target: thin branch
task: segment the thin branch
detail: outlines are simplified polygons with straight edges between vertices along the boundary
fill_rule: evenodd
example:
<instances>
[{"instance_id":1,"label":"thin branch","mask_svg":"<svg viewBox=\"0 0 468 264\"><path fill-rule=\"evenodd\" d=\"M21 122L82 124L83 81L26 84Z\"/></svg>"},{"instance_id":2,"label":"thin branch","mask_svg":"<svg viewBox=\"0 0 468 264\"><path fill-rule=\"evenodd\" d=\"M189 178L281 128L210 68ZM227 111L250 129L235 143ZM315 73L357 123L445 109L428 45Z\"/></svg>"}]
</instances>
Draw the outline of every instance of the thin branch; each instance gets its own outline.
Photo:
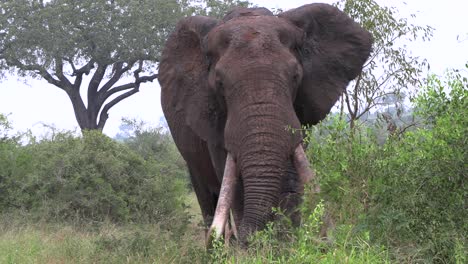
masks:
<instances>
[{"instance_id":1,"label":"thin branch","mask_svg":"<svg viewBox=\"0 0 468 264\"><path fill-rule=\"evenodd\" d=\"M362 72L359 74L354 87L354 92L353 96L354 102L354 114L356 115L358 111L359 107L358 96L358 91L360 86L360 82L362 78Z\"/></svg>"},{"instance_id":2,"label":"thin branch","mask_svg":"<svg viewBox=\"0 0 468 264\"><path fill-rule=\"evenodd\" d=\"M114 73L111 79L105 83L99 91L100 94L103 94L107 92L113 85L119 81L123 74L129 71L133 66L135 62L135 61L127 63L127 66L123 67L124 62L119 62L114 64L113 69L113 73Z\"/></svg>"},{"instance_id":3,"label":"thin branch","mask_svg":"<svg viewBox=\"0 0 468 264\"><path fill-rule=\"evenodd\" d=\"M151 82L156 79L158 78L158 74L152 74L154 75L139 77L138 82L141 83Z\"/></svg>"},{"instance_id":4,"label":"thin branch","mask_svg":"<svg viewBox=\"0 0 468 264\"><path fill-rule=\"evenodd\" d=\"M368 59L366 64L364 64L363 68L366 68L369 64L370 66L370 63L374 61L375 58L379 55L381 50L383 49L384 45L383 43L375 52L374 51L372 57Z\"/></svg>"},{"instance_id":5,"label":"thin branch","mask_svg":"<svg viewBox=\"0 0 468 264\"><path fill-rule=\"evenodd\" d=\"M130 89L137 87L140 83L151 82L156 79L158 78L158 74L154 74L154 75L139 77L135 82L131 83L129 83L115 87L107 91L103 96L101 100L103 102L109 98L111 96L116 93Z\"/></svg>"},{"instance_id":6,"label":"thin branch","mask_svg":"<svg viewBox=\"0 0 468 264\"><path fill-rule=\"evenodd\" d=\"M78 90L80 89L84 74L87 75L90 73L91 69L95 68L94 67L95 62L92 58L89 62L82 67L78 69L74 68L74 66L72 66L73 70L73 72L72 76L76 76L74 84L73 83L74 89ZM70 65L73 65L73 62L71 60L69 61Z\"/></svg>"},{"instance_id":7,"label":"thin branch","mask_svg":"<svg viewBox=\"0 0 468 264\"><path fill-rule=\"evenodd\" d=\"M118 96L105 105L100 114L98 128L102 130L108 118L108 111L115 105L124 99L127 98L136 93L139 92L140 83L151 82L158 77L158 74L155 74L147 76L140 77L139 74L141 73L143 65L143 61L140 59L138 68L134 71L135 83L130 83L113 88L109 90L104 94L101 102L103 102L109 98L112 95L118 92L124 91L130 89L132 89Z\"/></svg>"},{"instance_id":8,"label":"thin branch","mask_svg":"<svg viewBox=\"0 0 468 264\"><path fill-rule=\"evenodd\" d=\"M14 65L23 71L32 71L38 74L50 83L64 90L65 90L68 88L64 86L64 84L60 82L60 80L55 79L46 69L36 64L32 65L26 65L17 59L11 59L13 63L9 64Z\"/></svg>"},{"instance_id":9,"label":"thin branch","mask_svg":"<svg viewBox=\"0 0 468 264\"><path fill-rule=\"evenodd\" d=\"M398 136L401 136L406 130L410 128L418 125L419 124L415 122L415 123L410 124L401 129L399 129L398 134Z\"/></svg>"},{"instance_id":10,"label":"thin branch","mask_svg":"<svg viewBox=\"0 0 468 264\"><path fill-rule=\"evenodd\" d=\"M93 59L92 58L89 62L82 67L78 69L73 69L73 73L72 76L83 75L83 74L88 75L93 67L94 69L95 60ZM72 61L71 64L72 66Z\"/></svg>"},{"instance_id":11,"label":"thin branch","mask_svg":"<svg viewBox=\"0 0 468 264\"><path fill-rule=\"evenodd\" d=\"M346 90L344 93L345 97L346 105L349 112L352 117L353 115L353 113L351 108L351 104L349 98L349 96Z\"/></svg>"},{"instance_id":12,"label":"thin branch","mask_svg":"<svg viewBox=\"0 0 468 264\"><path fill-rule=\"evenodd\" d=\"M73 85L71 83L66 77L63 72L63 63L62 59L58 58L55 58L55 69L56 75L62 83L71 89Z\"/></svg>"},{"instance_id":13,"label":"thin branch","mask_svg":"<svg viewBox=\"0 0 468 264\"><path fill-rule=\"evenodd\" d=\"M118 96L105 105L100 114L99 122L97 128L100 130L102 130L108 118L109 117L108 112L111 108L124 99L130 97L130 96L139 92L139 86L138 84L135 88L125 93Z\"/></svg>"},{"instance_id":14,"label":"thin branch","mask_svg":"<svg viewBox=\"0 0 468 264\"><path fill-rule=\"evenodd\" d=\"M112 95L116 93L130 89L135 88L137 84L134 81L133 83L129 83L115 87L105 93L102 98L102 101L104 101L107 99Z\"/></svg>"},{"instance_id":15,"label":"thin branch","mask_svg":"<svg viewBox=\"0 0 468 264\"><path fill-rule=\"evenodd\" d=\"M69 63L72 68L72 75L73 77L76 71L77 71L72 59L71 59L67 57L63 57L63 60Z\"/></svg>"}]
</instances>

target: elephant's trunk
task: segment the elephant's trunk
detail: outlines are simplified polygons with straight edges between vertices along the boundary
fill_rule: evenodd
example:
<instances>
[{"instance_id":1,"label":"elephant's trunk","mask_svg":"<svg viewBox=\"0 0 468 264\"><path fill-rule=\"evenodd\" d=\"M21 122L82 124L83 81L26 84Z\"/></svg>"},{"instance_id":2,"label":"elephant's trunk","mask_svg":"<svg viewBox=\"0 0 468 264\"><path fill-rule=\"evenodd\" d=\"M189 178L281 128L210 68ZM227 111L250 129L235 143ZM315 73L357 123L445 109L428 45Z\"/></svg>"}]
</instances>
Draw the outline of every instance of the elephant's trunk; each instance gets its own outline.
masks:
<instances>
[{"instance_id":1,"label":"elephant's trunk","mask_svg":"<svg viewBox=\"0 0 468 264\"><path fill-rule=\"evenodd\" d=\"M272 207L278 207L281 187L281 177L284 173L287 161L278 154L265 152L261 154L244 155L239 165L242 174L244 195L244 205L242 222L239 227L239 231L240 241L245 243L248 236L253 232L263 228L268 221L272 219ZM264 151L253 148L251 152Z\"/></svg>"},{"instance_id":2,"label":"elephant's trunk","mask_svg":"<svg viewBox=\"0 0 468 264\"><path fill-rule=\"evenodd\" d=\"M300 124L294 111L289 93L289 88L281 85L282 81L276 80L261 81L257 79L249 82L250 86L237 88L228 102L228 119L225 130L225 141L227 150L233 154L236 160L243 191L243 213L238 232L241 243L245 243L248 236L254 231L262 229L268 221L272 219L272 208L279 206L282 179L288 164L288 160L292 158L295 148L301 141L300 131L293 132L288 128L296 129L300 128ZM250 95L245 97L243 92Z\"/></svg>"}]
</instances>

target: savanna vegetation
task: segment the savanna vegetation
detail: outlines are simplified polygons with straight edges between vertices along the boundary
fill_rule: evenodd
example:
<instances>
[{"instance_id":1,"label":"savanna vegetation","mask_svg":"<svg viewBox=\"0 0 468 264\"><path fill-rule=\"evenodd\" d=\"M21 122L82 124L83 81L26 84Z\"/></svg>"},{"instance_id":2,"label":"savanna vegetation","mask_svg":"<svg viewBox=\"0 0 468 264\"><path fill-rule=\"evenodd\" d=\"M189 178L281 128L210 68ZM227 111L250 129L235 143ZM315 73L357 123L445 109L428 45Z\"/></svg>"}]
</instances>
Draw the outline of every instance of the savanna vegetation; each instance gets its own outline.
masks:
<instances>
[{"instance_id":1,"label":"savanna vegetation","mask_svg":"<svg viewBox=\"0 0 468 264\"><path fill-rule=\"evenodd\" d=\"M398 134L387 133L385 142L378 141L379 123L357 123L353 131L339 114L332 115L319 125L306 130L309 157L317 174L321 194L306 193L302 207L303 221L299 228L292 228L286 219L273 223L253 237L248 250L241 250L234 246L226 249L220 241L209 253L204 250L204 237L197 205L189 186L183 163L166 131L161 128L149 128L134 120L125 120L127 136L117 141L97 132L87 132L82 135L52 130L48 135L38 138L26 133L14 136L7 132L12 127L5 115L1 116L0 167L1 213L0 262L9 263L207 263L466 263L466 235L468 231L466 203L467 193L467 100L468 90L467 70L450 71L444 76L431 75L414 100L414 112L420 123ZM325 227L327 236L322 238Z\"/></svg>"},{"instance_id":2,"label":"savanna vegetation","mask_svg":"<svg viewBox=\"0 0 468 264\"><path fill-rule=\"evenodd\" d=\"M423 78L426 62L405 53L405 49L393 43L402 38L411 41L419 37L430 38L431 28L414 26L405 19L396 19L397 10L381 7L371 0L359 1L340 1L339 6L373 33L376 41L373 54L362 75L348 89L338 111L316 126L305 129L308 156L318 179L308 187L301 207L302 225L294 229L285 216L252 237L247 250L233 246L226 248L221 240L208 253L204 246L204 231L196 199L191 189L185 166L166 128L147 126L138 120L124 119L118 137L110 138L97 130L75 132L49 128L48 133L40 136L25 132L13 132L14 125L6 114L0 114L0 263L466 263L468 254L467 244L468 222L467 198L468 63L465 68ZM142 60L157 61L159 46L147 57L118 60L110 57L93 59L91 42L81 46L85 52L49 46L50 53L22 53L5 46L8 34L16 34L13 27L6 33L0 30L0 68L27 75L44 76L52 75L58 80L66 75L58 69L68 63L69 77L79 78L79 74L103 74L101 81L112 81L112 76L146 69ZM177 16L183 12L204 14L219 17L228 7L244 1L192 1L203 4L187 8L189 1L166 1L181 4ZM32 19L35 13L48 21L53 21L54 8L44 8L44 1L28 1L36 3L29 7L18 5L21 1L3 1L0 10L6 6L22 14L30 7L37 11L31 16L21 16L17 19ZM12 62L42 63L43 70L17 67ZM110 48L120 43L111 41L111 35L99 34L104 47ZM163 32L172 26L175 16L164 22L142 21L164 26ZM25 45L48 38L44 31L40 38L24 37ZM83 1L84 7L103 8L107 5ZM78 29L73 34L92 33L92 28ZM320 184L320 194L312 192L313 184ZM130 5L124 1L111 1L113 5ZM129 6L128 12L143 12ZM77 68L89 65L91 61L95 68ZM59 57L52 52L66 52ZM31 57L39 54L47 59ZM0 19L0 23L11 23L7 20ZM103 18L97 22L110 22Z\"/></svg>"}]
</instances>

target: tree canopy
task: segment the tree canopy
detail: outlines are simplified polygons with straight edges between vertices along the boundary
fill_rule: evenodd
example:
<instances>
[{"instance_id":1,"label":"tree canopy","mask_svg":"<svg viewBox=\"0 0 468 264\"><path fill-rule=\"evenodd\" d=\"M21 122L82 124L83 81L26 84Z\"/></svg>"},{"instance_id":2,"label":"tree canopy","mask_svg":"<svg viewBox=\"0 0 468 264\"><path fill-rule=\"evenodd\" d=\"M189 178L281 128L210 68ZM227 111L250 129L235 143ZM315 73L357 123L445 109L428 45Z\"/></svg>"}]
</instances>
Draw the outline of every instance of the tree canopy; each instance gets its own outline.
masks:
<instances>
[{"instance_id":1,"label":"tree canopy","mask_svg":"<svg viewBox=\"0 0 468 264\"><path fill-rule=\"evenodd\" d=\"M142 0L85 0L81 1L67 0L5 0L0 3L0 70L12 72L24 77L29 76L41 78L66 92L71 101L77 121L81 129L95 129L102 130L108 118L108 113L111 108L124 99L138 92L141 83L154 81L158 77L156 68L164 42L177 21L183 16L198 13L217 15L235 5L247 3L238 1ZM86 98L83 98L83 85L86 92Z\"/></svg>"}]
</instances>

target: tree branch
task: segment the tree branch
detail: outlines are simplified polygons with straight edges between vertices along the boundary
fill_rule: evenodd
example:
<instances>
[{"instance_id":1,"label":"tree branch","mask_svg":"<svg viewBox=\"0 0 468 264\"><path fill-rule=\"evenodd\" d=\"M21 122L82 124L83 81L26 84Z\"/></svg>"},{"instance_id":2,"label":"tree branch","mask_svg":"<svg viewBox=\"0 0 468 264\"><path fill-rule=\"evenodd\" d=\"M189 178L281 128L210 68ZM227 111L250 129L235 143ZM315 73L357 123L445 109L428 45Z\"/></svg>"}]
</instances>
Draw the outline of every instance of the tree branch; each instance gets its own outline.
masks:
<instances>
[{"instance_id":1,"label":"tree branch","mask_svg":"<svg viewBox=\"0 0 468 264\"><path fill-rule=\"evenodd\" d=\"M114 84L118 82L123 74L127 72L132 68L135 63L135 61L127 63L127 66L123 67L124 62L119 62L114 64L113 69L114 74L110 80L105 83L102 87L99 92L101 94L105 94Z\"/></svg>"},{"instance_id":2,"label":"tree branch","mask_svg":"<svg viewBox=\"0 0 468 264\"><path fill-rule=\"evenodd\" d=\"M139 92L139 83L135 88L125 93L118 96L105 105L100 114L99 121L97 128L100 130L102 130L108 118L109 117L108 112L111 108L124 99L127 98L136 93Z\"/></svg>"},{"instance_id":3,"label":"tree branch","mask_svg":"<svg viewBox=\"0 0 468 264\"><path fill-rule=\"evenodd\" d=\"M349 98L349 96L346 90L344 93L346 105L349 112L352 117L353 115L353 113L351 108L351 104Z\"/></svg>"},{"instance_id":4,"label":"tree branch","mask_svg":"<svg viewBox=\"0 0 468 264\"><path fill-rule=\"evenodd\" d=\"M362 71L358 76L358 77L355 84L354 89L353 100L354 98L354 115L356 116L357 113L359 108L358 95L358 90L360 86L360 84L362 77Z\"/></svg>"},{"instance_id":5,"label":"tree branch","mask_svg":"<svg viewBox=\"0 0 468 264\"><path fill-rule=\"evenodd\" d=\"M77 70L72 60L70 59L65 59L71 66L73 71L72 76L76 76L85 74L87 76L94 67L95 60L92 59L82 67L78 69Z\"/></svg>"},{"instance_id":6,"label":"tree branch","mask_svg":"<svg viewBox=\"0 0 468 264\"><path fill-rule=\"evenodd\" d=\"M78 69L76 69L74 65L72 60L69 59L67 60L72 67L73 71L72 76L76 76L75 80L73 84L74 89L75 89L79 90L81 86L83 78L83 75L88 75L90 72L94 67L94 65L95 61L92 59L82 67Z\"/></svg>"},{"instance_id":7,"label":"tree branch","mask_svg":"<svg viewBox=\"0 0 468 264\"><path fill-rule=\"evenodd\" d=\"M15 66L21 70L24 71L30 71L34 72L42 77L49 82L49 83L66 91L67 87L58 80L53 77L46 69L36 64L32 65L26 65L22 63L22 62L15 58L11 58L13 59L10 59L12 63L8 63Z\"/></svg>"},{"instance_id":8,"label":"tree branch","mask_svg":"<svg viewBox=\"0 0 468 264\"><path fill-rule=\"evenodd\" d=\"M54 60L55 60L55 71L56 75L58 78L65 86L70 87L69 89L72 89L73 86L66 76L63 73L63 63L62 59L56 57Z\"/></svg>"},{"instance_id":9,"label":"tree branch","mask_svg":"<svg viewBox=\"0 0 468 264\"><path fill-rule=\"evenodd\" d=\"M88 101L97 99L97 92L99 85L104 77L106 69L107 69L107 65L98 64L98 66L92 78L89 83L88 88Z\"/></svg>"},{"instance_id":10,"label":"tree branch","mask_svg":"<svg viewBox=\"0 0 468 264\"><path fill-rule=\"evenodd\" d=\"M147 76L140 77L139 75L142 70L143 62L141 59L139 62L139 67L134 71L135 83L130 83L113 88L104 93L102 101L103 102L109 98L112 95L118 92L130 89L132 89L118 96L105 105L100 114L98 126L98 129L102 130L109 116L108 111L115 105L124 99L127 98L136 93L139 92L140 83L151 82L158 77L158 74L155 74Z\"/></svg>"}]
</instances>

